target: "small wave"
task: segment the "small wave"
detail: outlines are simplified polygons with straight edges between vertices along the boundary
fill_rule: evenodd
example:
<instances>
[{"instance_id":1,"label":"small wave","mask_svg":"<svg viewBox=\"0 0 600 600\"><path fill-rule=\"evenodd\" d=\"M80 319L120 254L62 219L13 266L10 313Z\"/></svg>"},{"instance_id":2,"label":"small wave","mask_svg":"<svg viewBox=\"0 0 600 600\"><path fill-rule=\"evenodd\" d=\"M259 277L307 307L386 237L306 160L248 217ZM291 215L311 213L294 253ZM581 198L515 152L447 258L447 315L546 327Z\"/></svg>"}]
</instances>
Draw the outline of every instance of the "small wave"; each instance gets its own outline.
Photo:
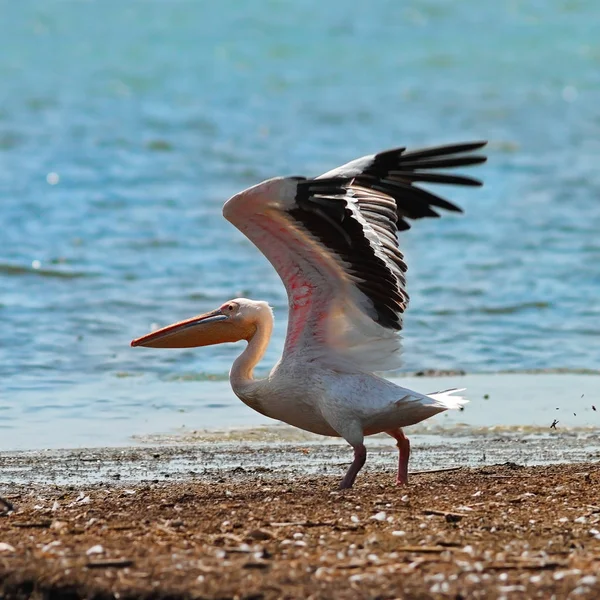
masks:
<instances>
[{"instance_id":1,"label":"small wave","mask_svg":"<svg viewBox=\"0 0 600 600\"><path fill-rule=\"evenodd\" d=\"M93 277L93 274L79 271L65 271L57 269L45 268L36 268L33 266L16 265L7 263L0 263L0 275L16 276L25 275L33 275L52 278L73 279L87 277Z\"/></svg>"},{"instance_id":2,"label":"small wave","mask_svg":"<svg viewBox=\"0 0 600 600\"><path fill-rule=\"evenodd\" d=\"M16 133L6 132L0 135L0 150L12 150L23 144L24 139L22 136Z\"/></svg>"},{"instance_id":3,"label":"small wave","mask_svg":"<svg viewBox=\"0 0 600 600\"><path fill-rule=\"evenodd\" d=\"M186 295L185 298L189 300L196 301L200 301L207 300L212 298L212 296L208 294L200 292L193 292Z\"/></svg>"},{"instance_id":4,"label":"small wave","mask_svg":"<svg viewBox=\"0 0 600 600\"><path fill-rule=\"evenodd\" d=\"M552 374L590 375L596 376L600 375L600 369L556 367L554 368L526 369L502 370L489 374L520 374L529 375Z\"/></svg>"},{"instance_id":5,"label":"small wave","mask_svg":"<svg viewBox=\"0 0 600 600\"><path fill-rule=\"evenodd\" d=\"M154 139L146 142L146 148L151 151L158 152L169 152L173 150L173 145L168 141L164 139Z\"/></svg>"},{"instance_id":6,"label":"small wave","mask_svg":"<svg viewBox=\"0 0 600 600\"><path fill-rule=\"evenodd\" d=\"M475 311L484 314L512 314L531 309L545 309L551 307L551 303L543 301L532 301L528 302L525 302L513 305L492 307L482 307Z\"/></svg>"},{"instance_id":7,"label":"small wave","mask_svg":"<svg viewBox=\"0 0 600 600\"><path fill-rule=\"evenodd\" d=\"M420 293L425 296L431 296L448 293L449 289L448 285L429 285L420 289ZM480 288L459 287L451 290L453 294L456 294L460 296L475 297L484 295L486 292Z\"/></svg>"},{"instance_id":8,"label":"small wave","mask_svg":"<svg viewBox=\"0 0 600 600\"><path fill-rule=\"evenodd\" d=\"M436 316L449 316L461 314L470 314L475 313L493 315L513 314L532 309L546 309L551 307L551 303L543 301L534 301L530 302L525 302L513 305L485 307L470 307L458 309L450 308L444 308L433 310L430 313Z\"/></svg>"},{"instance_id":9,"label":"small wave","mask_svg":"<svg viewBox=\"0 0 600 600\"><path fill-rule=\"evenodd\" d=\"M119 371L113 375L117 378L124 378L137 377L141 377L143 373L135 372Z\"/></svg>"},{"instance_id":10,"label":"small wave","mask_svg":"<svg viewBox=\"0 0 600 600\"><path fill-rule=\"evenodd\" d=\"M128 243L128 247L136 250L141 249L164 248L172 248L180 246L180 242L174 239L170 239L150 238L152 239L135 240Z\"/></svg>"},{"instance_id":11,"label":"small wave","mask_svg":"<svg viewBox=\"0 0 600 600\"><path fill-rule=\"evenodd\" d=\"M391 379L413 377L425 377L429 378L448 377L461 377L473 375L566 375L589 375L596 376L600 375L600 369L557 367L529 369L504 369L491 371L483 370L466 371L462 369L448 369L426 368L415 371L399 369L385 372L383 376ZM181 381L185 382L192 381L205 382L210 381L219 382L228 381L229 377L227 372L214 373L204 372L190 372L168 375L160 379L166 381ZM261 372L256 375L262 377L267 376L267 372ZM140 375L136 372L135 376Z\"/></svg>"},{"instance_id":12,"label":"small wave","mask_svg":"<svg viewBox=\"0 0 600 600\"><path fill-rule=\"evenodd\" d=\"M175 375L171 375L165 378L166 381L227 381L230 376L226 373L209 373L202 372L198 373L183 373Z\"/></svg>"}]
</instances>

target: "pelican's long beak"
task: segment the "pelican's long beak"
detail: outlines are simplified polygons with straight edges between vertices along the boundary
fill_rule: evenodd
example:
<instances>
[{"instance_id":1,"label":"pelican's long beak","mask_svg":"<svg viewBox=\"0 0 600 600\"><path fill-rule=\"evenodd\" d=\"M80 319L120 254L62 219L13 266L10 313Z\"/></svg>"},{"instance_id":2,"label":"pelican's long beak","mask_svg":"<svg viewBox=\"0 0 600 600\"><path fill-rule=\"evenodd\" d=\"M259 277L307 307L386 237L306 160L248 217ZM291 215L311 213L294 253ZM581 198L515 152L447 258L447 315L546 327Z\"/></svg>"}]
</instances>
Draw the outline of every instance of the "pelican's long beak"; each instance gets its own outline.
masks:
<instances>
[{"instance_id":1,"label":"pelican's long beak","mask_svg":"<svg viewBox=\"0 0 600 600\"><path fill-rule=\"evenodd\" d=\"M205 346L221 343L238 341L243 338L229 318L218 309L165 327L133 340L131 346L140 346L158 348L185 348Z\"/></svg>"}]
</instances>

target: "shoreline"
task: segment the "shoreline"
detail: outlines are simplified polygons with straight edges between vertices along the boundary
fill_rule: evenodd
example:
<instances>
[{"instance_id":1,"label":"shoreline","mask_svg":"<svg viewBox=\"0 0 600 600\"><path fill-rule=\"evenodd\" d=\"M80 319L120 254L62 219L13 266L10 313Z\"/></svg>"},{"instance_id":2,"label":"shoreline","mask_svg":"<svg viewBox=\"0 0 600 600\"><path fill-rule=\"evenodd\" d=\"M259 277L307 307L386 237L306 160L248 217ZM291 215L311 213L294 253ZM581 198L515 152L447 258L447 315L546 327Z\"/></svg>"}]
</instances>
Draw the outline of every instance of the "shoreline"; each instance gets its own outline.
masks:
<instances>
[{"instance_id":1,"label":"shoreline","mask_svg":"<svg viewBox=\"0 0 600 600\"><path fill-rule=\"evenodd\" d=\"M176 481L217 480L234 470L276 479L280 477L342 474L351 460L352 452L347 443L339 438L325 438L282 425L216 431L192 431L185 435L149 437L146 443L123 447L60 449L0 452L0 495L16 484L34 484L83 485L118 481L136 484L146 481ZM600 429L494 428L475 430L459 427L424 433L408 433L412 450L409 468L412 472L461 466L476 467L507 463L526 465L575 464L600 460ZM365 439L368 453L365 471L387 472L392 480L397 458L397 450L390 436L378 435Z\"/></svg>"}]
</instances>

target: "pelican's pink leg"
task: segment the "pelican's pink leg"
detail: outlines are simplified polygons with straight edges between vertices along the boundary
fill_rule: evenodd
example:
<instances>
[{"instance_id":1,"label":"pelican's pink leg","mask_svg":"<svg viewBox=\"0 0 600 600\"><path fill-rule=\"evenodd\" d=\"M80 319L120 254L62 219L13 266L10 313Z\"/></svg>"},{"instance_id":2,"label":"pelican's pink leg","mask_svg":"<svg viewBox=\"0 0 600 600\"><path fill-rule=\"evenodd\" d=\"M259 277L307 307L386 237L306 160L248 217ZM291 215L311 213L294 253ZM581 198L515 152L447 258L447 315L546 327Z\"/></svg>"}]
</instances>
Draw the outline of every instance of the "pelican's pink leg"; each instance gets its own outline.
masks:
<instances>
[{"instance_id":1,"label":"pelican's pink leg","mask_svg":"<svg viewBox=\"0 0 600 600\"><path fill-rule=\"evenodd\" d=\"M352 487L357 475L365 463L367 453L366 448L362 442L354 447L354 459L339 487L341 489L347 489Z\"/></svg>"},{"instance_id":2,"label":"pelican's pink leg","mask_svg":"<svg viewBox=\"0 0 600 600\"><path fill-rule=\"evenodd\" d=\"M401 428L391 431L387 431L388 435L392 436L397 442L397 447L399 451L399 456L398 469L396 483L398 485L408 485L408 465L410 454L410 441L404 434Z\"/></svg>"}]
</instances>

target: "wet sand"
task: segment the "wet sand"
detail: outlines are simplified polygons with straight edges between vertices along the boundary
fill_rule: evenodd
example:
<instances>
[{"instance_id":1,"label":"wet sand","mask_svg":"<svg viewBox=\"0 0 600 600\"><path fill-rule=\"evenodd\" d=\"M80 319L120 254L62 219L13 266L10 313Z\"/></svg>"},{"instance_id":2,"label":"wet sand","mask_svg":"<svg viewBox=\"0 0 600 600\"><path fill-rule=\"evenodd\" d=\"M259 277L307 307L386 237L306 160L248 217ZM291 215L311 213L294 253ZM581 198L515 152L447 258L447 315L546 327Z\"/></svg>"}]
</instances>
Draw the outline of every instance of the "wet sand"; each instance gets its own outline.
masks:
<instances>
[{"instance_id":1,"label":"wet sand","mask_svg":"<svg viewBox=\"0 0 600 600\"><path fill-rule=\"evenodd\" d=\"M335 489L350 459L346 446L321 443L312 440L269 443L234 437L229 442L122 449L12 453L0 454L1 474L0 493L15 509L0 518L0 596L4 598L50 597L55 598L436 598L600 597L600 471L598 463L598 433L565 432L549 435L508 432L465 439L416 436L409 488L394 486L395 449L386 440L371 441L368 469L361 474L354 489L341 492ZM552 452L555 460L584 461L575 464L524 466L547 461ZM453 470L425 473L417 471L434 466ZM484 460L484 466L459 466ZM510 457L522 459L499 465Z\"/></svg>"},{"instance_id":2,"label":"wet sand","mask_svg":"<svg viewBox=\"0 0 600 600\"><path fill-rule=\"evenodd\" d=\"M18 483L85 485L95 483L121 482L131 484L153 481L215 481L236 471L259 473L262 478L291 478L309 475L334 475L341 478L352 458L352 451L346 442L337 438L324 438L282 424L238 429L179 432L173 435L146 436L138 440L138 445L120 448L94 448L0 452L0 494L9 493L10 485ZM412 452L410 466L412 470L425 470L443 467L492 465L513 462L524 465L560 463L593 462L600 459L600 428L539 428L528 426L467 427L458 424L444 429L431 429L429 433L418 433L420 425L406 430L411 440ZM383 435L367 437L368 458L365 470L386 471L391 478L395 467L397 451L390 436Z\"/></svg>"}]
</instances>

